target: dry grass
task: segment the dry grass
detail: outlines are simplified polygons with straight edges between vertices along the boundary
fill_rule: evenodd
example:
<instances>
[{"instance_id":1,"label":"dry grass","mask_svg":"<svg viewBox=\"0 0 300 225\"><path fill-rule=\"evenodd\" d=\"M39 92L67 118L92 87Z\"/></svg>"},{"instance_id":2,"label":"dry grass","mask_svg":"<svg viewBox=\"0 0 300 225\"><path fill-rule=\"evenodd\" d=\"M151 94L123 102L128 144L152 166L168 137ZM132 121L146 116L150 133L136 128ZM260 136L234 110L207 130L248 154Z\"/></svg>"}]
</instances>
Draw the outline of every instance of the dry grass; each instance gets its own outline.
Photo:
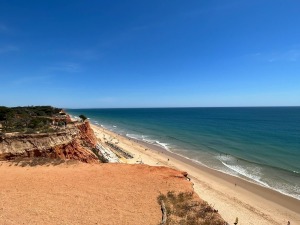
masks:
<instances>
[{"instance_id":1,"label":"dry grass","mask_svg":"<svg viewBox=\"0 0 300 225\"><path fill-rule=\"evenodd\" d=\"M223 225L225 221L221 219L221 218L215 209L206 202L195 198L192 192L181 192L177 194L169 191L166 195L160 194L157 199L159 204L161 205L162 201L164 202L167 214L167 218L166 225Z\"/></svg>"},{"instance_id":2,"label":"dry grass","mask_svg":"<svg viewBox=\"0 0 300 225\"><path fill-rule=\"evenodd\" d=\"M44 157L26 158L23 158L19 157L21 158L16 158L12 160L6 161L0 161L0 166L2 163L9 163L10 166L16 166L25 167L30 166L28 167L43 166L56 166L62 164L70 165L78 163L78 162L79 161L73 160L53 159Z\"/></svg>"}]
</instances>

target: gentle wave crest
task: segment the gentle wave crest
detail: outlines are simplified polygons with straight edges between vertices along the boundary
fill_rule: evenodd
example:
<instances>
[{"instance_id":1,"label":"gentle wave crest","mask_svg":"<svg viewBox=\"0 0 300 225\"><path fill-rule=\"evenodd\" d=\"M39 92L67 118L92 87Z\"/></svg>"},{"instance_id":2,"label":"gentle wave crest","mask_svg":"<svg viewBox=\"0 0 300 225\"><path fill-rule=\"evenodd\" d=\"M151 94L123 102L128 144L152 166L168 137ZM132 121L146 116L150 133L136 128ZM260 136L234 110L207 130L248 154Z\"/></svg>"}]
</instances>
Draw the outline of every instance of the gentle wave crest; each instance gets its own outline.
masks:
<instances>
[{"instance_id":1,"label":"gentle wave crest","mask_svg":"<svg viewBox=\"0 0 300 225\"><path fill-rule=\"evenodd\" d=\"M261 182L261 177L258 175L255 175L250 172L246 169L241 166L237 165L231 165L227 164L224 162L222 162L223 165L232 170L238 173L239 174L244 176L259 183L264 186L269 187L271 187L268 184L262 181ZM260 168L256 168L256 169L255 173L258 174L260 172Z\"/></svg>"},{"instance_id":2,"label":"gentle wave crest","mask_svg":"<svg viewBox=\"0 0 300 225\"><path fill-rule=\"evenodd\" d=\"M150 137L144 135L130 134L127 133L126 136L130 138L137 139L135 140L143 141L147 143L159 146L167 150L169 150L169 145L168 143L164 143L157 140L153 140L149 138Z\"/></svg>"}]
</instances>

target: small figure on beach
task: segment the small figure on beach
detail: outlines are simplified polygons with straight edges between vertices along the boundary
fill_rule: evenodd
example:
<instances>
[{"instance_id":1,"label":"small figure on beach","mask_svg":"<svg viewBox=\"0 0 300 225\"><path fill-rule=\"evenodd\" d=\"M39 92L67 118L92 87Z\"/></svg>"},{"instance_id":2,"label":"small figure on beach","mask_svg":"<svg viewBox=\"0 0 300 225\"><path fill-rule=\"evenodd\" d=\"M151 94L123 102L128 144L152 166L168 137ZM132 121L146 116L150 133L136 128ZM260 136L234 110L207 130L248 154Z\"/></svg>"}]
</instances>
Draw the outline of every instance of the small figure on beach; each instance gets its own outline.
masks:
<instances>
[{"instance_id":1,"label":"small figure on beach","mask_svg":"<svg viewBox=\"0 0 300 225\"><path fill-rule=\"evenodd\" d=\"M169 162L169 157L168 160Z\"/></svg>"},{"instance_id":2,"label":"small figure on beach","mask_svg":"<svg viewBox=\"0 0 300 225\"><path fill-rule=\"evenodd\" d=\"M288 221L287 225L290 225L290 221Z\"/></svg>"},{"instance_id":3,"label":"small figure on beach","mask_svg":"<svg viewBox=\"0 0 300 225\"><path fill-rule=\"evenodd\" d=\"M236 225L238 224L238 217L236 217L236 219L234 223Z\"/></svg>"}]
</instances>

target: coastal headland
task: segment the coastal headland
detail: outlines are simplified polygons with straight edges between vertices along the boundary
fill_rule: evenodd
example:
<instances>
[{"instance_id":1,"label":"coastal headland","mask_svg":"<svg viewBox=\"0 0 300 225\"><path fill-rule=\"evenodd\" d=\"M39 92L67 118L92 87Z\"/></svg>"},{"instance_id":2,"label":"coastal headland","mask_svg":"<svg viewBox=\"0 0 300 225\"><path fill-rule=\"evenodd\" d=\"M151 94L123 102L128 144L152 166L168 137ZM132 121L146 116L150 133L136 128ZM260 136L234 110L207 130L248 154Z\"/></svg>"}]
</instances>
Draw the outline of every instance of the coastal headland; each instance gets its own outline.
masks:
<instances>
[{"instance_id":1,"label":"coastal headland","mask_svg":"<svg viewBox=\"0 0 300 225\"><path fill-rule=\"evenodd\" d=\"M0 224L80 224L139 224L147 222L147 224L163 224L164 218L168 218L165 224L187 224L187 220L195 224L232 224L237 221L241 224L287 224L288 220L292 224L300 224L300 201L267 188L247 181L209 168L155 145L121 135L99 126L91 124L83 114L80 118L73 119L63 111L50 107L27 107L13 109L3 108L1 116L3 124L0 137ZM14 212L19 212L17 217Z\"/></svg>"},{"instance_id":2,"label":"coastal headland","mask_svg":"<svg viewBox=\"0 0 300 225\"><path fill-rule=\"evenodd\" d=\"M194 190L200 197L214 206L225 220L233 223L235 218L238 217L241 224L287 224L287 220L294 224L300 224L300 201L291 197L287 196L275 191L247 181L209 168L168 151L158 146L153 145L118 134L99 126L91 125L98 139L102 143L110 143L130 153L134 158L121 158L121 162L132 164L141 163L153 166L165 166L187 172L189 177L194 185ZM113 151L115 149L109 148Z\"/></svg>"}]
</instances>

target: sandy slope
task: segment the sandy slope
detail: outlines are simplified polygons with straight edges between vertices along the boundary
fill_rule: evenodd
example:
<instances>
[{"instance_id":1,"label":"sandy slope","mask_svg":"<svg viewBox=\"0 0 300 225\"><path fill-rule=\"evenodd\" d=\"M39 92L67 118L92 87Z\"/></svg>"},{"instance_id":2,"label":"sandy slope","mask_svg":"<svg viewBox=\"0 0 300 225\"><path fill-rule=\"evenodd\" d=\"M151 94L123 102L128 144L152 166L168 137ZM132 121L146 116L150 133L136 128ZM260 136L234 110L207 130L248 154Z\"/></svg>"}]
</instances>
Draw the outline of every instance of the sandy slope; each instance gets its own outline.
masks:
<instances>
[{"instance_id":1,"label":"sandy slope","mask_svg":"<svg viewBox=\"0 0 300 225\"><path fill-rule=\"evenodd\" d=\"M170 190L192 191L192 185L182 174L182 173L166 167L150 167L146 165L109 164L95 165L80 163L73 165L62 164L57 166L38 166L32 167L10 166L10 164L5 162L0 162L0 224L10 225L21 224L97 224L103 225L108 224L132 225L133 224L150 224L157 225L161 219L161 212L160 207L157 202L157 197L160 192L165 193Z\"/></svg>"},{"instance_id":2,"label":"sandy slope","mask_svg":"<svg viewBox=\"0 0 300 225\"><path fill-rule=\"evenodd\" d=\"M91 125L100 141L105 142L104 138L116 143L121 147L126 150L133 153L135 157L131 160L126 160L127 163L140 163L141 161L146 164L155 166L164 165L184 171L187 171L193 182L195 191L200 197L214 206L219 212L223 218L232 225L237 216L239 219L239 224L248 225L286 225L288 220L293 224L300 224L300 201L263 187L248 182L238 178L221 173L191 162L183 158L162 150L133 139L129 139L97 126Z\"/></svg>"}]
</instances>

